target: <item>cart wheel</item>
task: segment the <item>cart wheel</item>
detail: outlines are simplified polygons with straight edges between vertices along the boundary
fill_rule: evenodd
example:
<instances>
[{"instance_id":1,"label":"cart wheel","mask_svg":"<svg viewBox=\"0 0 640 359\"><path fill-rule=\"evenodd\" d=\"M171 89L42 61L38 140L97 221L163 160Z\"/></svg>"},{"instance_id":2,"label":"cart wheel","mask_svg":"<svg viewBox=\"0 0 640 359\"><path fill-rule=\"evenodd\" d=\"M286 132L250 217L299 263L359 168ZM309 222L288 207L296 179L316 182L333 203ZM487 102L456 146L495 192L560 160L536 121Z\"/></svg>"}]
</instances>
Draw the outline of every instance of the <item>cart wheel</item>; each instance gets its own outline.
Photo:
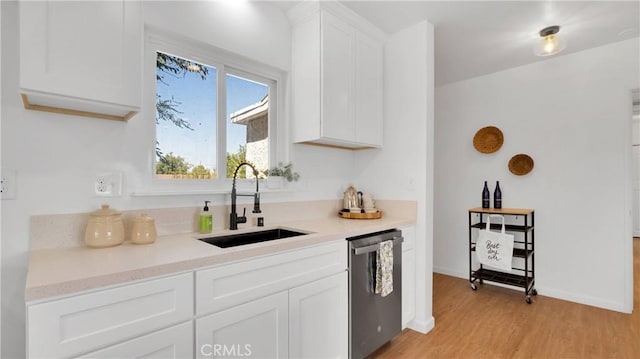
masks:
<instances>
[{"instance_id":1,"label":"cart wheel","mask_svg":"<svg viewBox=\"0 0 640 359\"><path fill-rule=\"evenodd\" d=\"M532 289L531 293L533 294L531 295L537 296L538 294L537 290L536 289Z\"/></svg>"},{"instance_id":2,"label":"cart wheel","mask_svg":"<svg viewBox=\"0 0 640 359\"><path fill-rule=\"evenodd\" d=\"M473 283L470 284L472 290L475 291L477 290L477 286Z\"/></svg>"},{"instance_id":3,"label":"cart wheel","mask_svg":"<svg viewBox=\"0 0 640 359\"><path fill-rule=\"evenodd\" d=\"M526 300L527 304L531 304L532 302L532 300L530 296L527 296L525 300Z\"/></svg>"}]
</instances>

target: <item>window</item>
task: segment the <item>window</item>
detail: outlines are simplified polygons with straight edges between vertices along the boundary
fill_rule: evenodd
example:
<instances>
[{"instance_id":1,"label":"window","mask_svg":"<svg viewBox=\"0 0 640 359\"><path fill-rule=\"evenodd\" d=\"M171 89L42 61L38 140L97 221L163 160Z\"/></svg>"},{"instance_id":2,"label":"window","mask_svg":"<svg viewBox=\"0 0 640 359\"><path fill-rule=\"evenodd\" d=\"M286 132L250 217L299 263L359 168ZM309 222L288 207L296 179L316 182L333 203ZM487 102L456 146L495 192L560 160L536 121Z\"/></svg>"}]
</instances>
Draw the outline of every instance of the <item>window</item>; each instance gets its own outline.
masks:
<instances>
[{"instance_id":1,"label":"window","mask_svg":"<svg viewBox=\"0 0 640 359\"><path fill-rule=\"evenodd\" d=\"M226 82L227 104L227 157L226 161L227 177L233 177L234 171L238 164L244 161L251 163L258 169L263 171L269 168L269 85L257 82L228 73ZM238 174L239 178L250 178L254 177L253 173L250 168L244 166Z\"/></svg>"},{"instance_id":2,"label":"window","mask_svg":"<svg viewBox=\"0 0 640 359\"><path fill-rule=\"evenodd\" d=\"M182 42L178 44L160 40L153 41L153 36L148 42L154 53L156 63L155 74L156 127L154 174L159 179L195 179L206 180L232 177L238 164L245 161L251 163L260 171L265 171L274 163L276 128L275 119L277 80L260 73L261 64L251 64L247 67L248 60L201 44L191 46ZM238 171L238 178L253 178L254 174L247 166Z\"/></svg>"}]
</instances>

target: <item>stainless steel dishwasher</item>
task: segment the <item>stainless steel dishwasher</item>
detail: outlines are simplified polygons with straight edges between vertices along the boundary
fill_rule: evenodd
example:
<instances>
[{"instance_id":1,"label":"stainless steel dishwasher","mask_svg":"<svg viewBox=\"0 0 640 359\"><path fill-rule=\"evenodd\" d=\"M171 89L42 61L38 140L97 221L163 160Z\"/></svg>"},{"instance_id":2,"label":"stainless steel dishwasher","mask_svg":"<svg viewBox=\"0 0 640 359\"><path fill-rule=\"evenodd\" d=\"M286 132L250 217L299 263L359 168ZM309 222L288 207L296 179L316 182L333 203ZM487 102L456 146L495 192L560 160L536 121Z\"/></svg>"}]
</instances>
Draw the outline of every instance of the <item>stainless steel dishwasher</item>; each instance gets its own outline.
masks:
<instances>
[{"instance_id":1,"label":"stainless steel dishwasher","mask_svg":"<svg viewBox=\"0 0 640 359\"><path fill-rule=\"evenodd\" d=\"M363 358L370 354L390 340L401 331L401 307L402 277L401 273L402 263L402 245L403 239L401 230L391 230L348 238L349 243L349 358L356 359ZM376 271L376 255L381 243L389 240L393 240L393 291L385 297L375 293Z\"/></svg>"}]
</instances>

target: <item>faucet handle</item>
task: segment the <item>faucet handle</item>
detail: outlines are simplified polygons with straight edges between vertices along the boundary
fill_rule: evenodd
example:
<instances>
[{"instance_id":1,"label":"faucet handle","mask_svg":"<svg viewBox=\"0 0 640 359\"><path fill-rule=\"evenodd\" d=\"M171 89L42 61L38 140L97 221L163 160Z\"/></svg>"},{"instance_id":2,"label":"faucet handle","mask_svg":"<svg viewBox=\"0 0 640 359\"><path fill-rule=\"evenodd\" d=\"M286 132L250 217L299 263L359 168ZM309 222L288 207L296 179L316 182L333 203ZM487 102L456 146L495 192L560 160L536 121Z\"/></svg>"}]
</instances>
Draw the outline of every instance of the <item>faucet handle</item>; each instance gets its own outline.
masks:
<instances>
[{"instance_id":1,"label":"faucet handle","mask_svg":"<svg viewBox=\"0 0 640 359\"><path fill-rule=\"evenodd\" d=\"M254 195L254 207L252 213L260 213L262 212L260 208L260 193L256 192Z\"/></svg>"},{"instance_id":2,"label":"faucet handle","mask_svg":"<svg viewBox=\"0 0 640 359\"><path fill-rule=\"evenodd\" d=\"M241 216L237 216L236 221L236 223L247 223L246 210L246 208L243 208L243 215Z\"/></svg>"}]
</instances>

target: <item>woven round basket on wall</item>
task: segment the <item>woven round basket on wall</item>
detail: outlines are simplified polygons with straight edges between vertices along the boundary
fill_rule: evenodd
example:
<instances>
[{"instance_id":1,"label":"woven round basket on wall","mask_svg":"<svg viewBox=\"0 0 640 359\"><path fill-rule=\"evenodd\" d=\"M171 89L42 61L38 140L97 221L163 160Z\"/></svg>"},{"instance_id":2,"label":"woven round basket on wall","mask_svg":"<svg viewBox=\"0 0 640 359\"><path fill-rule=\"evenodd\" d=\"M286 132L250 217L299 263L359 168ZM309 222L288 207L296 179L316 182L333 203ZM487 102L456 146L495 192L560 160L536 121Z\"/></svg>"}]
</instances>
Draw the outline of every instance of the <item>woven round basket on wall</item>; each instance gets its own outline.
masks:
<instances>
[{"instance_id":1,"label":"woven round basket on wall","mask_svg":"<svg viewBox=\"0 0 640 359\"><path fill-rule=\"evenodd\" d=\"M528 174L533 169L534 165L534 160L529 156L525 154L518 154L513 156L510 160L508 165L510 172L516 175L520 176Z\"/></svg>"},{"instance_id":2,"label":"woven round basket on wall","mask_svg":"<svg viewBox=\"0 0 640 359\"><path fill-rule=\"evenodd\" d=\"M489 153L493 153L499 150L503 144L504 138L503 134L499 128L492 126L488 126L478 130L473 139L473 144L477 151L488 154Z\"/></svg>"}]
</instances>

